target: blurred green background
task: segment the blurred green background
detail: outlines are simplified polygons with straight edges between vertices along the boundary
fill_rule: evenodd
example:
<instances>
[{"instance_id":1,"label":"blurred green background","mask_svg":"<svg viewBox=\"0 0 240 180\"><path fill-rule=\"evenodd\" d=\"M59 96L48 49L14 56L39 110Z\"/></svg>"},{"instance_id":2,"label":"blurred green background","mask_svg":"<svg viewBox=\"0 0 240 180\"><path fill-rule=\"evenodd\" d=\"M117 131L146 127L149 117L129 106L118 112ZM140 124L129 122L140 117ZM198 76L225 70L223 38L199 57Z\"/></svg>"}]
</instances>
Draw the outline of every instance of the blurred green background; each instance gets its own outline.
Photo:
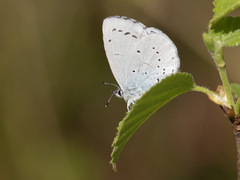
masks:
<instances>
[{"instance_id":1,"label":"blurred green background","mask_svg":"<svg viewBox=\"0 0 240 180\"><path fill-rule=\"evenodd\" d=\"M206 96L196 92L187 93L175 99L154 114L134 135L127 144L122 152L118 161L118 172L115 173L109 163L112 143L118 123L124 116L126 111L126 104L122 99L113 98L108 109L104 106L114 88L103 85L102 81L115 82L107 61L103 47L101 27L104 18L114 15L124 15L139 20L147 26L152 26L163 30L175 43L178 48L181 61L181 71L192 73L197 84L208 87L213 90L221 83L216 68L202 41L202 32L207 31L207 26L212 14L212 1L206 0L111 0L45 0L0 0L0 135L0 179L5 180L129 180L162 179L166 180L181 179L187 180L218 179L236 179L236 154L235 143L230 124L219 107L208 100ZM224 50L230 81L239 83L240 48L227 48Z\"/></svg>"}]
</instances>

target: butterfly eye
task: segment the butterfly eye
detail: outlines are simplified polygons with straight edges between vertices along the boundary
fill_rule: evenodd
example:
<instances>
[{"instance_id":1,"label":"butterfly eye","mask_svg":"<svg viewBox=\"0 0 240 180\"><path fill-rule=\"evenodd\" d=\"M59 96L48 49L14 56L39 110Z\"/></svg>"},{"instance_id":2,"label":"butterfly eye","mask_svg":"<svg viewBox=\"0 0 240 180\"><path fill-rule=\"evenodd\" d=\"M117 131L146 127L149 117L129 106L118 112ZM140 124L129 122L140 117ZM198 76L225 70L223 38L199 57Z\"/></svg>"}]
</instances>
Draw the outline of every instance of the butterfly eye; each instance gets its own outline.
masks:
<instances>
[{"instance_id":1,"label":"butterfly eye","mask_svg":"<svg viewBox=\"0 0 240 180\"><path fill-rule=\"evenodd\" d=\"M118 97L121 98L123 94L122 90L120 88L116 90L112 93L114 94Z\"/></svg>"}]
</instances>

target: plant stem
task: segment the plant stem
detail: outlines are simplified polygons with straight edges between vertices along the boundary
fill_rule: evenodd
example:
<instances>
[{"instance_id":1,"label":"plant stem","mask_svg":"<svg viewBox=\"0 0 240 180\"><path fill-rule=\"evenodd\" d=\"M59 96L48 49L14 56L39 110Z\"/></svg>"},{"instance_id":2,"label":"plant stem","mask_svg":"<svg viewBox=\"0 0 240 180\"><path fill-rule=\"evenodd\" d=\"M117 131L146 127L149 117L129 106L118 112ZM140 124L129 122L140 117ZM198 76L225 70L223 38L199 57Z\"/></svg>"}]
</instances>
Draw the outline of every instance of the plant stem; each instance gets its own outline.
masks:
<instances>
[{"instance_id":1,"label":"plant stem","mask_svg":"<svg viewBox=\"0 0 240 180\"><path fill-rule=\"evenodd\" d=\"M226 71L226 64L224 60L223 55L222 46L218 43L216 43L215 46L214 57L215 63L217 67L223 84L225 91L228 104L232 107L234 107L234 103L229 82Z\"/></svg>"},{"instance_id":2,"label":"plant stem","mask_svg":"<svg viewBox=\"0 0 240 180\"><path fill-rule=\"evenodd\" d=\"M237 153L237 168L238 176L238 180L240 180L240 125L237 125L233 124L233 132L235 136L236 141Z\"/></svg>"},{"instance_id":3,"label":"plant stem","mask_svg":"<svg viewBox=\"0 0 240 180\"><path fill-rule=\"evenodd\" d=\"M209 95L213 95L216 94L216 93L206 88L196 85L195 85L193 89L193 91L196 91L204 93L209 96Z\"/></svg>"}]
</instances>

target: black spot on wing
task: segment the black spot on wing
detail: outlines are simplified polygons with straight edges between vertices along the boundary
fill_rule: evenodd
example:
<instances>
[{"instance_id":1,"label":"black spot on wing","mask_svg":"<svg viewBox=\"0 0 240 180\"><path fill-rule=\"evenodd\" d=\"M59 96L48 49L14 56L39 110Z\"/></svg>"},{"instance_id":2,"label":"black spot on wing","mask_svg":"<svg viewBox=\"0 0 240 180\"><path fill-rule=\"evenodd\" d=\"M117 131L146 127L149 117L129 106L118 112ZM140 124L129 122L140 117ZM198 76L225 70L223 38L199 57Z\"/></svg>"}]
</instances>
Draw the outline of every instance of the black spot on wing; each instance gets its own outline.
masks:
<instances>
[{"instance_id":1,"label":"black spot on wing","mask_svg":"<svg viewBox=\"0 0 240 180\"><path fill-rule=\"evenodd\" d=\"M124 33L124 35L129 35L130 33L131 32L128 32Z\"/></svg>"},{"instance_id":2,"label":"black spot on wing","mask_svg":"<svg viewBox=\"0 0 240 180\"><path fill-rule=\"evenodd\" d=\"M165 72L165 68L163 68L163 74L167 73Z\"/></svg>"},{"instance_id":3,"label":"black spot on wing","mask_svg":"<svg viewBox=\"0 0 240 180\"><path fill-rule=\"evenodd\" d=\"M133 35L131 36L137 39L137 36Z\"/></svg>"}]
</instances>

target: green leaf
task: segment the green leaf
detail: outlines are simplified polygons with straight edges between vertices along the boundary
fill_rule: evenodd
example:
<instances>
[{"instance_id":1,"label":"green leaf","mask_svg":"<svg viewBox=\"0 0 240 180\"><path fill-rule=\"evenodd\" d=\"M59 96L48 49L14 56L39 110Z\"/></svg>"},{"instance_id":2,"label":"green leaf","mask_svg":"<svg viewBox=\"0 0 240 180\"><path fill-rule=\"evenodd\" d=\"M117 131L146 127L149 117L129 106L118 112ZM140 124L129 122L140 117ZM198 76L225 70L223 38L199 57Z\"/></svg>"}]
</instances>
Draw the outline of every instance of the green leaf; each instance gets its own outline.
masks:
<instances>
[{"instance_id":1,"label":"green leaf","mask_svg":"<svg viewBox=\"0 0 240 180\"><path fill-rule=\"evenodd\" d=\"M231 86L232 90L234 94L237 98L240 98L240 84L234 83L232 83Z\"/></svg>"},{"instance_id":2,"label":"green leaf","mask_svg":"<svg viewBox=\"0 0 240 180\"><path fill-rule=\"evenodd\" d=\"M228 16L223 18L213 25L209 31L210 36L214 39L214 42L218 42L222 47L225 46L230 46L228 47L234 46L238 46L240 43L240 17L232 17Z\"/></svg>"},{"instance_id":3,"label":"green leaf","mask_svg":"<svg viewBox=\"0 0 240 180\"><path fill-rule=\"evenodd\" d=\"M210 27L214 24L219 20L231 12L235 10L240 7L240 0L215 0L213 4L214 4L215 8L213 9L214 15L211 21L210 22L209 27Z\"/></svg>"},{"instance_id":4,"label":"green leaf","mask_svg":"<svg viewBox=\"0 0 240 180\"><path fill-rule=\"evenodd\" d=\"M215 47L214 42L210 34L206 33L203 33L203 36L202 34L204 42L207 48L210 53L214 53Z\"/></svg>"},{"instance_id":5,"label":"green leaf","mask_svg":"<svg viewBox=\"0 0 240 180\"><path fill-rule=\"evenodd\" d=\"M157 110L167 103L172 99L186 92L191 91L195 83L194 83L192 75L185 73L177 73L164 79L153 87L142 96L133 106L131 110L123 120L119 124L117 129L118 131L112 145L113 147L113 151L111 155L112 158L111 163L113 165L113 169L116 170L116 162L124 146L136 130Z\"/></svg>"}]
</instances>

